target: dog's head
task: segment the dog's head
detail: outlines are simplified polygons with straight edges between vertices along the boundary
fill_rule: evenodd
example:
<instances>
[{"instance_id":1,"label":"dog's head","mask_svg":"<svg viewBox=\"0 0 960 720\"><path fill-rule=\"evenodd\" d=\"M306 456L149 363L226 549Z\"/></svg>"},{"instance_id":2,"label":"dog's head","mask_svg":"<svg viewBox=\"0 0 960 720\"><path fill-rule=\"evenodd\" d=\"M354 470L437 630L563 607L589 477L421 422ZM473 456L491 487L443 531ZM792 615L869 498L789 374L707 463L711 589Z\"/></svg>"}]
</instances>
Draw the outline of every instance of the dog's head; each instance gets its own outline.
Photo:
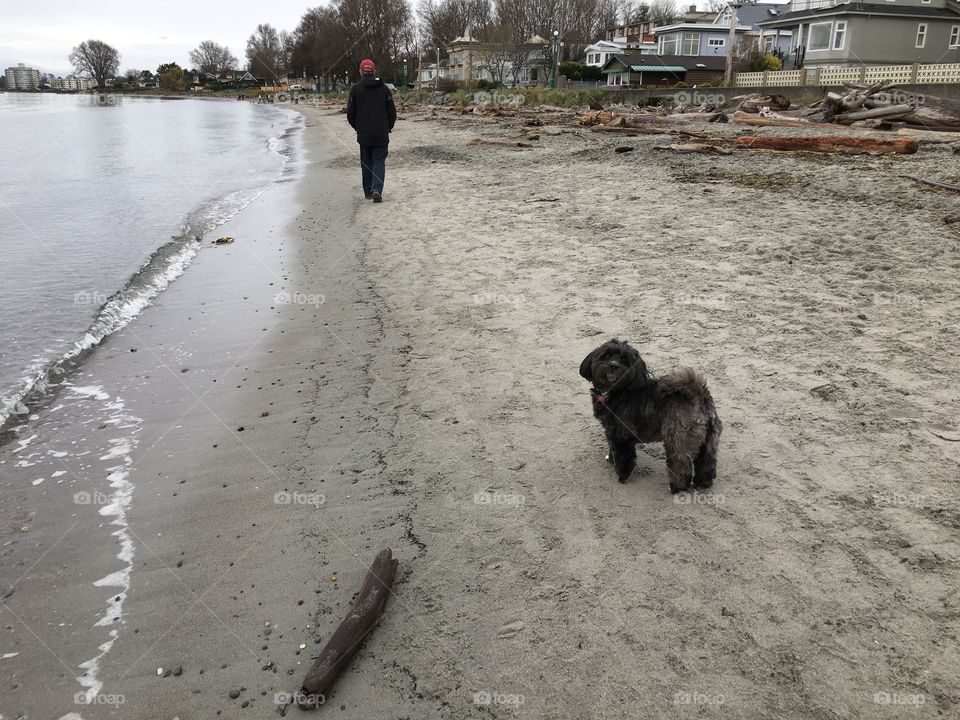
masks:
<instances>
[{"instance_id":1,"label":"dog's head","mask_svg":"<svg viewBox=\"0 0 960 720\"><path fill-rule=\"evenodd\" d=\"M599 391L605 392L615 385L622 387L636 383L645 383L650 380L645 364L638 351L625 342L617 339L611 339L588 354L580 364L580 374L586 379L592 382Z\"/></svg>"}]
</instances>

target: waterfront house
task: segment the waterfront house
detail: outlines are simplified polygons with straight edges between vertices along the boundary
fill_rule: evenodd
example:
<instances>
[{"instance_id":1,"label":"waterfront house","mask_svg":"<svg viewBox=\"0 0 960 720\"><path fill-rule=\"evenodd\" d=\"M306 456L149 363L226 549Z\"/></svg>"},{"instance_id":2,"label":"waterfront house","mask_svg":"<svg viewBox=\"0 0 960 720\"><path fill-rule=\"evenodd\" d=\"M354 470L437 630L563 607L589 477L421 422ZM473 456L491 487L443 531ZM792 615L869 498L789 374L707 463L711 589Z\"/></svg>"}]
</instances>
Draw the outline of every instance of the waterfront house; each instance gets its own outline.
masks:
<instances>
[{"instance_id":1,"label":"waterfront house","mask_svg":"<svg viewBox=\"0 0 960 720\"><path fill-rule=\"evenodd\" d=\"M836 2L832 0L793 0L786 13L758 22L762 29L790 32L791 55L788 67L842 67L915 63L934 64L960 63L960 3L955 0L885 0L881 2Z\"/></svg>"}]
</instances>

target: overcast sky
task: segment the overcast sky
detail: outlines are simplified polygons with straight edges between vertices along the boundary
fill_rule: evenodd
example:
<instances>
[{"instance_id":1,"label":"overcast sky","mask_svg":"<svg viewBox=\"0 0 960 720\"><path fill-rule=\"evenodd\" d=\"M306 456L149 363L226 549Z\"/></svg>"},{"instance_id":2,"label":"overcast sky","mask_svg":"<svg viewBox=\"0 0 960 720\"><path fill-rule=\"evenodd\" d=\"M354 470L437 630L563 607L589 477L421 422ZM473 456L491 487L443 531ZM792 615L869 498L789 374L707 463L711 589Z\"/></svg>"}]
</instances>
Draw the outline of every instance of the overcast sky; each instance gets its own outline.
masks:
<instances>
[{"instance_id":1,"label":"overcast sky","mask_svg":"<svg viewBox=\"0 0 960 720\"><path fill-rule=\"evenodd\" d=\"M88 3L65 0L12 0L0 3L0 70L20 62L46 72L65 74L72 71L67 59L72 47L87 39L101 39L120 51L120 72L130 68L155 70L160 63L174 61L183 66L189 65L189 52L206 38L229 46L234 55L243 63L246 40L259 23L268 23L280 30L293 30L308 7L326 4L321 0L271 0L263 3L223 2L204 0L171 0L148 2L140 0L94 0Z\"/></svg>"}]
</instances>

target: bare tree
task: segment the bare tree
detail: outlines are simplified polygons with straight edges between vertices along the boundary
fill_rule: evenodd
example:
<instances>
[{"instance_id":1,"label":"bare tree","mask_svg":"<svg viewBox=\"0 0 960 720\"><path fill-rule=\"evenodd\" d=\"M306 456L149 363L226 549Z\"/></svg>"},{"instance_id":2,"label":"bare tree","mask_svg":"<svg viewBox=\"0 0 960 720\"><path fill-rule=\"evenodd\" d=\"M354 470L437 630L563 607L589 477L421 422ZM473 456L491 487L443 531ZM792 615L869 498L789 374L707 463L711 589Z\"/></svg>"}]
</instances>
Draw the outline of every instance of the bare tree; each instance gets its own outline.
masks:
<instances>
[{"instance_id":1,"label":"bare tree","mask_svg":"<svg viewBox=\"0 0 960 720\"><path fill-rule=\"evenodd\" d=\"M481 67L486 68L490 75L493 82L497 84L504 84L505 75L511 64L513 49L513 38L512 29L507 26L496 25L487 28L481 38L482 42L474 51Z\"/></svg>"},{"instance_id":2,"label":"bare tree","mask_svg":"<svg viewBox=\"0 0 960 720\"><path fill-rule=\"evenodd\" d=\"M73 48L68 58L77 73L86 73L95 79L99 87L104 87L106 79L115 75L119 68L120 54L115 48L100 40L88 40Z\"/></svg>"},{"instance_id":3,"label":"bare tree","mask_svg":"<svg viewBox=\"0 0 960 720\"><path fill-rule=\"evenodd\" d=\"M654 26L658 26L670 24L678 14L677 5L676 0L651 0L649 7L649 19L654 22Z\"/></svg>"},{"instance_id":4,"label":"bare tree","mask_svg":"<svg viewBox=\"0 0 960 720\"><path fill-rule=\"evenodd\" d=\"M267 79L274 82L278 81L285 71L284 60L284 48L277 30L269 24L260 24L252 35L248 38L246 52L249 70L255 77Z\"/></svg>"},{"instance_id":5,"label":"bare tree","mask_svg":"<svg viewBox=\"0 0 960 720\"><path fill-rule=\"evenodd\" d=\"M191 62L199 72L210 74L217 74L228 69L235 69L238 64L238 60L230 51L228 47L220 45L212 40L205 40L189 54Z\"/></svg>"}]
</instances>

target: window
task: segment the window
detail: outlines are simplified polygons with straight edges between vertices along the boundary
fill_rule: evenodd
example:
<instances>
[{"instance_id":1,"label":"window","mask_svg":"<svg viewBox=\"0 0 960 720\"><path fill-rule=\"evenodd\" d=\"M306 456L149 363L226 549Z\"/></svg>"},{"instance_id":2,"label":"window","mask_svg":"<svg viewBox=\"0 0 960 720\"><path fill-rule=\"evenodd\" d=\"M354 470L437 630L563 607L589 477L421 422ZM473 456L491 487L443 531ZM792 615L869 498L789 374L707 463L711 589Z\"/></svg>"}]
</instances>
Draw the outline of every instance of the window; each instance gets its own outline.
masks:
<instances>
[{"instance_id":1,"label":"window","mask_svg":"<svg viewBox=\"0 0 960 720\"><path fill-rule=\"evenodd\" d=\"M678 36L674 34L669 36L663 35L659 39L658 55L678 55Z\"/></svg>"},{"instance_id":2,"label":"window","mask_svg":"<svg viewBox=\"0 0 960 720\"><path fill-rule=\"evenodd\" d=\"M682 54L688 56L695 56L699 55L700 45L700 33L683 33L682 48Z\"/></svg>"},{"instance_id":3,"label":"window","mask_svg":"<svg viewBox=\"0 0 960 720\"><path fill-rule=\"evenodd\" d=\"M719 47L725 47L725 38L708 38L708 47L714 48Z\"/></svg>"},{"instance_id":4,"label":"window","mask_svg":"<svg viewBox=\"0 0 960 720\"><path fill-rule=\"evenodd\" d=\"M822 23L812 24L809 26L807 50L814 51L828 50L830 46L830 39L832 23Z\"/></svg>"},{"instance_id":5,"label":"window","mask_svg":"<svg viewBox=\"0 0 960 720\"><path fill-rule=\"evenodd\" d=\"M951 28L949 47L952 48L960 47L960 25L956 25Z\"/></svg>"},{"instance_id":6,"label":"window","mask_svg":"<svg viewBox=\"0 0 960 720\"><path fill-rule=\"evenodd\" d=\"M847 27L847 21L837 21L834 28L833 50L844 50L845 38Z\"/></svg>"},{"instance_id":7,"label":"window","mask_svg":"<svg viewBox=\"0 0 960 720\"><path fill-rule=\"evenodd\" d=\"M928 25L925 23L920 23L918 26L915 48L924 48L925 46Z\"/></svg>"}]
</instances>

